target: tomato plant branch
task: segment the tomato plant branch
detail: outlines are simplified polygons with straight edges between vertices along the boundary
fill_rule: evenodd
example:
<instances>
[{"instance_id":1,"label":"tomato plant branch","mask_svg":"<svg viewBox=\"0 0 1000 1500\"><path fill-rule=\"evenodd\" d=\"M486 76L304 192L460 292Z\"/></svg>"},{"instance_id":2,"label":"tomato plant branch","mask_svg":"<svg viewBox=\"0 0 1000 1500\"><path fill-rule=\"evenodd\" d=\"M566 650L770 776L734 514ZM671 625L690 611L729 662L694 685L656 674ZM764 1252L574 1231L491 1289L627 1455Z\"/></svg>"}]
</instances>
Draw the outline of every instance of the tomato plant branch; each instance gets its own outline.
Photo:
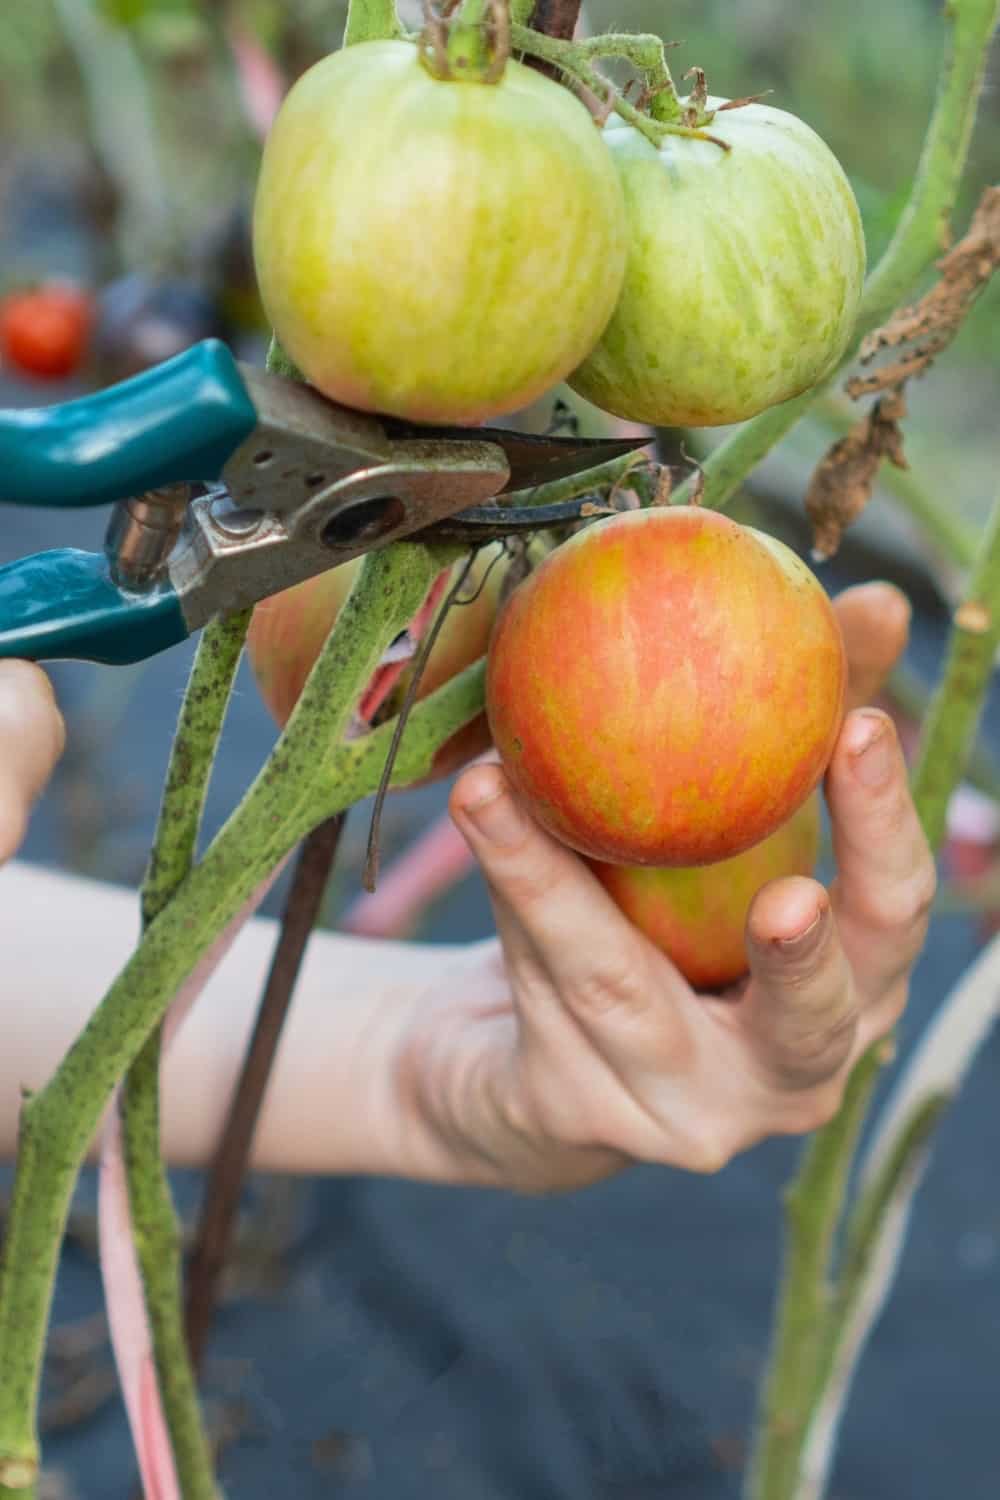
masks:
<instances>
[{"instance_id":1,"label":"tomato plant branch","mask_svg":"<svg viewBox=\"0 0 1000 1500\"><path fill-rule=\"evenodd\" d=\"M931 1135L946 1105L957 1095L982 1046L993 1033L1000 1007L1000 939L994 939L939 1007L882 1110L859 1173L858 1200L849 1229L841 1294L843 1317L837 1321L819 1398L810 1425L796 1500L821 1500L834 1453L837 1433L855 1369L896 1277L913 1203L929 1160Z\"/></svg>"},{"instance_id":2,"label":"tomato plant branch","mask_svg":"<svg viewBox=\"0 0 1000 1500\"><path fill-rule=\"evenodd\" d=\"M870 1096L880 1065L872 1052L857 1066L843 1111L816 1138L806 1155L791 1197L820 1204L817 1218L788 1215L786 1268L780 1289L763 1417L746 1490L751 1500L794 1500L801 1472L802 1458L812 1416L823 1397L822 1367L833 1368L825 1322L835 1314L829 1283L833 1229L838 1225L857 1138L851 1101ZM961 179L982 83L986 51L1000 12L996 0L954 0L945 13L951 30L934 108L911 197L887 251L866 284L856 334L858 341L905 297L915 279L939 251ZM934 847L943 833L948 799L961 775L973 738L991 668L995 637L988 661L956 631L951 657L925 739L915 781L918 808ZM722 507L757 463L811 405L818 389L752 420L705 462L705 503ZM975 604L984 582L991 587L995 577L996 519L982 548L973 584ZM984 635L992 635L1000 605L1000 592L988 601ZM944 714L954 711L959 721L953 731Z\"/></svg>"},{"instance_id":3,"label":"tomato plant branch","mask_svg":"<svg viewBox=\"0 0 1000 1500\"><path fill-rule=\"evenodd\" d=\"M852 360L864 335L873 330L910 292L917 278L946 246L949 222L964 168L982 86L988 46L1000 15L998 0L952 0L943 10L949 33L936 98L910 195L891 243L865 284L854 339L844 362ZM787 434L821 393L833 385L833 379L753 418L722 444L706 459L703 504L723 509L743 480ZM675 494L675 503L685 503L691 496L688 482Z\"/></svg>"},{"instance_id":4,"label":"tomato plant branch","mask_svg":"<svg viewBox=\"0 0 1000 1500\"><path fill-rule=\"evenodd\" d=\"M681 124L673 120L654 119L624 98L611 81L588 65L591 56L609 57L635 54L646 55L645 48L649 48L650 65L656 69L657 86L665 88L659 69L666 71L662 40L653 36L609 36L573 43L542 35L528 27L514 24L510 29L513 50L543 61L558 69L564 76L588 91L658 147L669 134L710 141L727 151L729 145L700 128ZM655 61L653 54L659 54L659 63Z\"/></svg>"},{"instance_id":5,"label":"tomato plant branch","mask_svg":"<svg viewBox=\"0 0 1000 1500\"><path fill-rule=\"evenodd\" d=\"M204 1186L200 1219L191 1254L185 1303L186 1350L195 1369L200 1369L212 1320L218 1283L230 1248L253 1139L267 1085L310 936L318 918L345 822L342 814L322 822L303 843L289 891L279 935L255 1024L221 1137Z\"/></svg>"},{"instance_id":6,"label":"tomato plant branch","mask_svg":"<svg viewBox=\"0 0 1000 1500\"><path fill-rule=\"evenodd\" d=\"M0 1495L31 1495L38 1458L36 1412L44 1341L60 1244L76 1175L115 1089L187 977L262 882L311 827L373 789L379 777L371 759L341 761L336 751L360 694L389 644L416 613L434 577L453 554L415 544L402 544L372 555L365 563L280 739L247 795L140 940L139 945L46 1086L23 1102L13 1194L0 1265ZM414 756L404 744L403 771L455 731L449 719L437 741L426 714L414 716ZM340 763L347 769L343 791L329 781ZM368 758L386 749L384 739L366 747Z\"/></svg>"},{"instance_id":7,"label":"tomato plant branch","mask_svg":"<svg viewBox=\"0 0 1000 1500\"><path fill-rule=\"evenodd\" d=\"M828 1273L853 1154L879 1072L879 1063L871 1053L858 1064L849 1081L843 1105L833 1123L815 1135L806 1148L799 1174L785 1196L786 1248L772 1354L745 1492L753 1500L792 1500L815 1391L811 1377L821 1358L827 1318L835 1296Z\"/></svg>"},{"instance_id":8,"label":"tomato plant branch","mask_svg":"<svg viewBox=\"0 0 1000 1500\"><path fill-rule=\"evenodd\" d=\"M183 1266L179 1226L160 1146L160 1075L162 1026L157 1026L144 1044L123 1083L121 1100L123 1149L130 1218L151 1335L158 1385L181 1493L192 1500L215 1500L212 1449L202 1424L196 1380L188 1352L181 1309ZM163 911L193 865L206 793L251 614L247 609L235 615L211 621L203 633L191 671L171 753L156 834L140 897L145 928Z\"/></svg>"},{"instance_id":9,"label":"tomato plant branch","mask_svg":"<svg viewBox=\"0 0 1000 1500\"><path fill-rule=\"evenodd\" d=\"M1000 636L1000 503L998 499L983 538L966 597L955 612L948 657L944 673L924 727L920 751L913 775L913 795L930 844L936 848L944 837L949 800L964 771L975 740Z\"/></svg>"},{"instance_id":10,"label":"tomato plant branch","mask_svg":"<svg viewBox=\"0 0 1000 1500\"><path fill-rule=\"evenodd\" d=\"M883 1058L876 1047L854 1069L845 1104L835 1120L813 1138L789 1198L787 1268L782 1283L769 1382L756 1459L750 1475L748 1494L755 1500L794 1500L810 1423L834 1366L841 1333L852 1311L853 1298L828 1283L834 1233L840 1220L859 1128ZM947 664L924 730L920 754L913 776L913 797L930 844L935 851L943 840L949 799L963 776L973 748L1000 638L1000 504L997 500L981 545L966 598L955 614ZM846 1272L856 1293L864 1279L848 1265ZM863 1217L863 1241L874 1235L874 1226ZM924 1145L927 1133L915 1132L913 1150Z\"/></svg>"},{"instance_id":11,"label":"tomato plant branch","mask_svg":"<svg viewBox=\"0 0 1000 1500\"><path fill-rule=\"evenodd\" d=\"M343 43L345 47L368 41L392 39L403 35L396 8L395 0L349 0Z\"/></svg>"}]
</instances>

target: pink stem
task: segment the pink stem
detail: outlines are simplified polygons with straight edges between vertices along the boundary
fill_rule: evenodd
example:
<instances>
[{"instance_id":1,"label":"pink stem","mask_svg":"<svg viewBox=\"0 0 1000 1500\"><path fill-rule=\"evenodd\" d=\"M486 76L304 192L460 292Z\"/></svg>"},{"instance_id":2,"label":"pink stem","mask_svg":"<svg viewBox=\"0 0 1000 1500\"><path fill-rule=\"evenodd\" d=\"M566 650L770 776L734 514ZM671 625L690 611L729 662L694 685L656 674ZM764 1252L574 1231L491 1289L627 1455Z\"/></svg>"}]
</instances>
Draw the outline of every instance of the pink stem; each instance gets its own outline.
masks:
<instances>
[{"instance_id":1,"label":"pink stem","mask_svg":"<svg viewBox=\"0 0 1000 1500\"><path fill-rule=\"evenodd\" d=\"M226 36L237 71L244 110L255 135L262 141L267 137L286 91L286 81L270 54L244 25L231 16L225 28Z\"/></svg>"},{"instance_id":2,"label":"pink stem","mask_svg":"<svg viewBox=\"0 0 1000 1500\"><path fill-rule=\"evenodd\" d=\"M119 1090L110 1109L101 1145L98 1207L101 1268L113 1350L146 1500L182 1500L156 1373L152 1338L134 1240L124 1162ZM428 901L463 875L469 863L465 844L450 826L438 829L430 851L430 884L419 868L427 859L416 846L394 882L392 871L384 884L395 897L397 915L386 914L382 919L401 929ZM388 697L415 653L443 598L452 571L450 567L441 571L402 639L389 648L366 688L356 715L357 727L364 730ZM284 861L258 889L198 965L171 1004L164 1021L162 1055L246 922L257 910L288 861ZM234 30L230 37L248 96L255 80L263 89L264 104L269 80L255 44ZM375 915L385 904L380 888Z\"/></svg>"},{"instance_id":3,"label":"pink stem","mask_svg":"<svg viewBox=\"0 0 1000 1500\"><path fill-rule=\"evenodd\" d=\"M136 1253L125 1172L119 1090L108 1113L100 1151L98 1213L101 1271L109 1323L111 1342L146 1500L183 1500L178 1483L155 1367L152 1332L148 1319L142 1281ZM255 892L190 975L169 1008L164 1022L163 1047L164 1054L201 992L284 868L285 859Z\"/></svg>"}]
</instances>

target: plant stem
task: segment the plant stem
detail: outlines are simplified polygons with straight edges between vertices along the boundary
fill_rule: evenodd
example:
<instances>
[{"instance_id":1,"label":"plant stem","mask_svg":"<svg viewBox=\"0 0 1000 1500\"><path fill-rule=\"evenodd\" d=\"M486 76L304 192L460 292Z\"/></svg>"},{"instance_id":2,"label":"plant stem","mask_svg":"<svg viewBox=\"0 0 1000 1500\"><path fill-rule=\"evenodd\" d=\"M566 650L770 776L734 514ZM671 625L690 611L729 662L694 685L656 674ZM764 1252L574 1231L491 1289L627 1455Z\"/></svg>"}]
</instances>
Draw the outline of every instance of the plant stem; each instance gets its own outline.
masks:
<instances>
[{"instance_id":1,"label":"plant stem","mask_svg":"<svg viewBox=\"0 0 1000 1500\"><path fill-rule=\"evenodd\" d=\"M953 0L946 11L950 32L935 105L912 191L893 240L866 285L856 333L859 338L875 326L908 294L914 281L940 249L964 167L982 83L986 52L1000 9L996 0ZM745 1490L750 1500L794 1500L811 1416L821 1396L819 1367L828 1346L824 1324L830 1314L828 1278L832 1244L828 1225L788 1214L786 1265L779 1294L764 1410ZM973 643L957 639L928 730L914 787L919 811L934 848L942 837L948 799L961 775L978 720L992 664ZM839 1221L857 1132L842 1125L859 1093L869 1097L879 1066L872 1052L857 1065L841 1115L820 1133L806 1153L791 1199L811 1196L832 1207L834 1228ZM752 420L705 462L705 504L723 506L746 476L810 405L819 389ZM994 580L996 527L993 521L976 567L973 600L979 603L979 583ZM993 635L1000 610L1000 598L989 598L982 635ZM799 1337L805 1317L818 1323L807 1341ZM950 710L960 719L955 733L944 717ZM787 1394L791 1402L781 1421L778 1402ZM805 1402L795 1397L796 1388L809 1394ZM844 1184L831 1196L829 1184Z\"/></svg>"},{"instance_id":2,"label":"plant stem","mask_svg":"<svg viewBox=\"0 0 1000 1500\"><path fill-rule=\"evenodd\" d=\"M187 1348L195 1370L200 1368L212 1320L219 1277L225 1265L232 1238L256 1124L308 942L318 917L343 830L343 814L321 823L303 843L285 907L280 934L252 1034L221 1137L203 1190L201 1216L190 1260L185 1310Z\"/></svg>"},{"instance_id":3,"label":"plant stem","mask_svg":"<svg viewBox=\"0 0 1000 1500\"><path fill-rule=\"evenodd\" d=\"M224 718L227 710L252 611L248 609L210 622L202 633L189 678L171 752L157 827L141 891L143 926L148 926L165 908L193 865L206 794Z\"/></svg>"},{"instance_id":4,"label":"plant stem","mask_svg":"<svg viewBox=\"0 0 1000 1500\"><path fill-rule=\"evenodd\" d=\"M0 1495L26 1490L8 1481L37 1465L36 1413L44 1340L59 1249L75 1179L107 1103L184 980L267 875L309 829L339 807L316 808L316 800L336 801L337 787L329 779L344 767L345 804L377 785L377 768L362 756L339 757L330 750L342 740L358 697L388 645L416 613L434 577L455 553L414 544L401 544L369 556L308 681L282 736L247 795L159 915L44 1089L26 1100L22 1109L17 1166L0 1270ZM417 752L433 737L432 713L414 716ZM441 740L456 727L445 713ZM387 743L365 746L370 757Z\"/></svg>"},{"instance_id":5,"label":"plant stem","mask_svg":"<svg viewBox=\"0 0 1000 1500\"><path fill-rule=\"evenodd\" d=\"M447 58L452 77L481 78L490 65L490 55L484 28L489 8L488 0L463 0L456 19L450 27L446 46Z\"/></svg>"},{"instance_id":6,"label":"plant stem","mask_svg":"<svg viewBox=\"0 0 1000 1500\"><path fill-rule=\"evenodd\" d=\"M813 1138L789 1197L787 1267L782 1283L765 1407L747 1494L754 1500L794 1500L810 1421L835 1360L842 1323L852 1306L828 1284L833 1237L839 1222L858 1133L881 1064L878 1047L859 1062L850 1081L844 1107L833 1122ZM998 498L981 544L967 598L955 614L947 665L925 727L920 755L913 777L913 798L932 849L937 850L945 834L947 807L972 751L1000 637L1000 502ZM870 1240L873 1227L866 1223L864 1236Z\"/></svg>"},{"instance_id":7,"label":"plant stem","mask_svg":"<svg viewBox=\"0 0 1000 1500\"><path fill-rule=\"evenodd\" d=\"M944 837L949 800L964 771L975 740L1000 636L1000 502L998 498L987 526L965 600L954 613L949 653L942 680L930 708L913 777L913 794L928 840L936 849Z\"/></svg>"},{"instance_id":8,"label":"plant stem","mask_svg":"<svg viewBox=\"0 0 1000 1500\"><path fill-rule=\"evenodd\" d=\"M776 1357L772 1355L746 1490L753 1500L791 1500L815 1394L811 1377L821 1357L827 1316L833 1299L828 1270L853 1154L880 1067L872 1052L857 1065L849 1081L842 1106L834 1122L812 1138L805 1151L799 1174L785 1196L786 1222L786 1258L774 1334Z\"/></svg>"},{"instance_id":9,"label":"plant stem","mask_svg":"<svg viewBox=\"0 0 1000 1500\"><path fill-rule=\"evenodd\" d=\"M343 43L345 47L368 41L398 38L403 34L397 14L395 0L349 0Z\"/></svg>"},{"instance_id":10,"label":"plant stem","mask_svg":"<svg viewBox=\"0 0 1000 1500\"><path fill-rule=\"evenodd\" d=\"M894 670L886 687L886 696L910 719L923 722L927 714L932 695L920 677L904 663L900 663ZM991 750L979 739L970 751L965 777L972 786L994 801L1000 804L1000 768Z\"/></svg>"},{"instance_id":11,"label":"plant stem","mask_svg":"<svg viewBox=\"0 0 1000 1500\"><path fill-rule=\"evenodd\" d=\"M123 1153L132 1230L149 1321L158 1383L180 1488L186 1500L213 1500L216 1493L211 1446L202 1424L196 1381L188 1354L181 1312L183 1269L180 1232L160 1143L160 1075L162 1027L158 1025L146 1041L124 1080L121 1103ZM206 793L250 618L250 609L210 622L203 632L191 671L171 753L158 824L141 895L144 929L163 911L193 865Z\"/></svg>"},{"instance_id":12,"label":"plant stem","mask_svg":"<svg viewBox=\"0 0 1000 1500\"><path fill-rule=\"evenodd\" d=\"M667 135L720 142L704 130L679 124L671 120L655 120L628 102L607 78L589 66L588 55L615 56L634 53L637 45L651 41L657 43L662 55L662 44L658 38L632 37L607 37L577 44L542 35L530 28L514 24L511 28L511 42L514 50L542 60L587 90L658 147Z\"/></svg>"}]
</instances>

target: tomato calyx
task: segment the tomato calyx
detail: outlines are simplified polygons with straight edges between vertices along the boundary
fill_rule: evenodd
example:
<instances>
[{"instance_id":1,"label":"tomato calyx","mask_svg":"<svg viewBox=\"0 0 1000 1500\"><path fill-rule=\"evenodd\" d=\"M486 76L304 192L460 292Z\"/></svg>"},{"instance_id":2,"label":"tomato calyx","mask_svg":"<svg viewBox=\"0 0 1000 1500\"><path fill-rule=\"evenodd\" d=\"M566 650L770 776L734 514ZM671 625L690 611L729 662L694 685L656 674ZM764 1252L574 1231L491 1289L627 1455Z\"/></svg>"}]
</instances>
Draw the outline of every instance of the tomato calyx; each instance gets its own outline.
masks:
<instances>
[{"instance_id":1,"label":"tomato calyx","mask_svg":"<svg viewBox=\"0 0 1000 1500\"><path fill-rule=\"evenodd\" d=\"M599 125L604 125L613 114L634 127L658 148L669 135L705 140L728 152L730 145L704 128L712 119L696 89L688 99L680 98L666 62L666 49L676 45L651 34L608 34L577 41L567 41L540 34L524 24L511 24L511 43L514 51L545 62L560 72L566 85L574 88L589 104ZM634 68L641 84L637 103L632 103L610 80L592 66L592 62L611 58L626 61Z\"/></svg>"},{"instance_id":2,"label":"tomato calyx","mask_svg":"<svg viewBox=\"0 0 1000 1500\"><path fill-rule=\"evenodd\" d=\"M422 66L438 81L475 82L488 85L500 83L511 53L511 21L509 0L446 0L423 0L425 24L417 39Z\"/></svg>"}]
</instances>

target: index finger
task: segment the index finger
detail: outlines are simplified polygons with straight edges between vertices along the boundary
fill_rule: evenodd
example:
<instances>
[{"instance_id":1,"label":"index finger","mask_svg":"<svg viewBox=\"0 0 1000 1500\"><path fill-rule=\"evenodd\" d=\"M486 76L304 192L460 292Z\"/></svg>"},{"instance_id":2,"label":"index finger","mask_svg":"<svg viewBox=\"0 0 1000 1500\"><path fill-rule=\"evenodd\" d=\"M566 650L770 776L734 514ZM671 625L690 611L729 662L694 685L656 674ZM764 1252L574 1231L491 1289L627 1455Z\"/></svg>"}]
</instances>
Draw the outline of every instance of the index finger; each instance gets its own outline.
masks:
<instances>
[{"instance_id":1,"label":"index finger","mask_svg":"<svg viewBox=\"0 0 1000 1500\"><path fill-rule=\"evenodd\" d=\"M42 789L62 751L65 740L65 727L48 678L41 669L27 662L10 660L0 662L0 864L15 852L23 837L31 805Z\"/></svg>"}]
</instances>

